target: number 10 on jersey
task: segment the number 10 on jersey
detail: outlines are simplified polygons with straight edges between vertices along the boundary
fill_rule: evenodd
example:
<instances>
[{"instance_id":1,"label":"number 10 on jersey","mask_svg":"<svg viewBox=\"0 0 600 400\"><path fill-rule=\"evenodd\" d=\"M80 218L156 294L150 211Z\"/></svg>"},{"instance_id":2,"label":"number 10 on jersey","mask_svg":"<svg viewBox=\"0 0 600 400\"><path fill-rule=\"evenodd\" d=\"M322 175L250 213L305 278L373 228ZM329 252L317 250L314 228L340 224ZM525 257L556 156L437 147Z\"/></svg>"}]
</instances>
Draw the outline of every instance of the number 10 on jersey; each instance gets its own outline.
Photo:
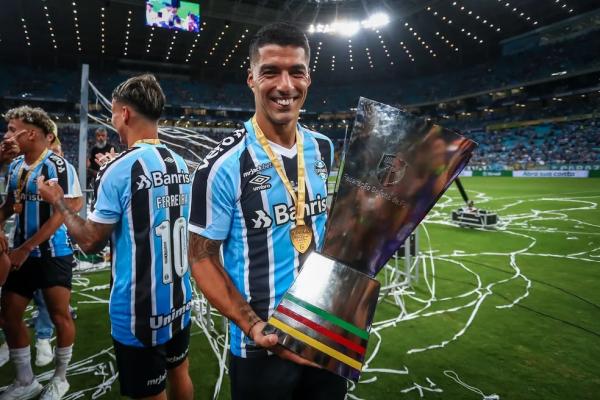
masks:
<instances>
[{"instance_id":1,"label":"number 10 on jersey","mask_svg":"<svg viewBox=\"0 0 600 400\"><path fill-rule=\"evenodd\" d=\"M187 220L183 217L179 217L173 223L172 228L169 220L165 220L155 227L155 234L161 238L162 258L163 270L162 268L163 284L169 284L173 282L172 270L171 265L173 265L175 273L181 278L188 270L187 253Z\"/></svg>"}]
</instances>

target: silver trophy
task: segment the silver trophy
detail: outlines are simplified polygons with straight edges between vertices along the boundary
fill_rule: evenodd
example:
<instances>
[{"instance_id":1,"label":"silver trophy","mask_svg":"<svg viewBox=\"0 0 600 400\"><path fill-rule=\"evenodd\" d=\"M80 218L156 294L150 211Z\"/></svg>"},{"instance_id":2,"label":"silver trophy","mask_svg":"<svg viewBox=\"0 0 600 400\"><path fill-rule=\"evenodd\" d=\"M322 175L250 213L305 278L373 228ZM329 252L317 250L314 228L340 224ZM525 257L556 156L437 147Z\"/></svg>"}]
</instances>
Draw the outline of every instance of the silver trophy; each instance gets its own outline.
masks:
<instances>
[{"instance_id":1,"label":"silver trophy","mask_svg":"<svg viewBox=\"0 0 600 400\"><path fill-rule=\"evenodd\" d=\"M396 108L361 97L358 104L355 122L338 178L338 190L334 198L329 216L323 250L308 255L298 276L269 319L264 333L277 333L280 344L301 356L347 379L358 381L365 358L369 334L381 284L374 278L429 211L466 165L476 145L470 140L458 134Z\"/></svg>"}]
</instances>

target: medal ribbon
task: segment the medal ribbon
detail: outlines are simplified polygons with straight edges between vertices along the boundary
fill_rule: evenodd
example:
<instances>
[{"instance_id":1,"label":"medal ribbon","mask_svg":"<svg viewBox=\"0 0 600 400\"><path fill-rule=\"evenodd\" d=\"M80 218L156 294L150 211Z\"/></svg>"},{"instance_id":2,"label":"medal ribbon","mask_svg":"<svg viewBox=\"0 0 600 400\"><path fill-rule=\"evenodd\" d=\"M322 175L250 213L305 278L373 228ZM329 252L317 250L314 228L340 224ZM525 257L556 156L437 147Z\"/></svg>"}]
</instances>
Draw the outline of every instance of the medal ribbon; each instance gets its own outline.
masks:
<instances>
[{"instance_id":1,"label":"medal ribbon","mask_svg":"<svg viewBox=\"0 0 600 400\"><path fill-rule=\"evenodd\" d=\"M141 139L134 142L131 147L135 146L139 144L145 144L158 145L160 144L160 140L158 139Z\"/></svg>"},{"instance_id":2,"label":"medal ribbon","mask_svg":"<svg viewBox=\"0 0 600 400\"><path fill-rule=\"evenodd\" d=\"M17 181L17 188L15 192L15 203L18 204L21 202L20 196L23 190L26 186L27 182L32 171L38 166L48 153L48 149L45 149L32 165L30 165L23 179L22 178L23 172L25 169L25 163L24 159L18 174Z\"/></svg>"},{"instance_id":3,"label":"medal ribbon","mask_svg":"<svg viewBox=\"0 0 600 400\"><path fill-rule=\"evenodd\" d=\"M266 137L258 125L256 120L256 116L252 116L252 123L257 139L268 156L273 166L280 177L293 200L296 210L296 226L305 225L304 217L305 207L305 169L303 145L302 138L296 127L297 160L298 178L298 193L297 196L283 168L268 142Z\"/></svg>"}]
</instances>

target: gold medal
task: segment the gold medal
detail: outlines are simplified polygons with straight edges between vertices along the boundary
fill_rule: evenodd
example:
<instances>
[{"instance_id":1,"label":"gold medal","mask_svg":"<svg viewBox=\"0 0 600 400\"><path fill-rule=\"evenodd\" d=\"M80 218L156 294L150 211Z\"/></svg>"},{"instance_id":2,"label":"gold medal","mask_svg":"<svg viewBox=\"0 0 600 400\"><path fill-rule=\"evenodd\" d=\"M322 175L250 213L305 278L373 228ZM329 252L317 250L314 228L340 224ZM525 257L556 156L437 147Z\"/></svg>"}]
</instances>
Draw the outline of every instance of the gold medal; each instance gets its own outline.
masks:
<instances>
[{"instance_id":1,"label":"gold medal","mask_svg":"<svg viewBox=\"0 0 600 400\"><path fill-rule=\"evenodd\" d=\"M290 235L292 243L294 247L298 252L303 253L308 249L311 243L312 239L312 231L304 224L300 225L297 225L290 230Z\"/></svg>"},{"instance_id":2,"label":"gold medal","mask_svg":"<svg viewBox=\"0 0 600 400\"><path fill-rule=\"evenodd\" d=\"M305 185L305 167L302 137L296 128L296 136L298 181L297 183L298 193L296 194L279 161L273 152L264 134L258 124L254 115L252 122L255 132L257 138L263 148L294 202L296 213L296 226L290 230L291 243L298 252L303 253L308 249L312 240L312 230L306 226L304 222L306 188Z\"/></svg>"},{"instance_id":3,"label":"gold medal","mask_svg":"<svg viewBox=\"0 0 600 400\"><path fill-rule=\"evenodd\" d=\"M13 208L14 213L19 214L21 214L23 211L23 204L19 202L20 203L14 203L12 208Z\"/></svg>"}]
</instances>

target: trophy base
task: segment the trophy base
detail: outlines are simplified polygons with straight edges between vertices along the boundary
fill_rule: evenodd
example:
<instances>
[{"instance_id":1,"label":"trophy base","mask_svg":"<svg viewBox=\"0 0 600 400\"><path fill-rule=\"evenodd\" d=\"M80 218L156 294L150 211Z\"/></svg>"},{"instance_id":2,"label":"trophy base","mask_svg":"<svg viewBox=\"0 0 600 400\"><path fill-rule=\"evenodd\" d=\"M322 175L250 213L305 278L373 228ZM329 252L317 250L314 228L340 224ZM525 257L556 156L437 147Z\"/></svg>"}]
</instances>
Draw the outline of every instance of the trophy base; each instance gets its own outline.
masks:
<instances>
[{"instance_id":1,"label":"trophy base","mask_svg":"<svg viewBox=\"0 0 600 400\"><path fill-rule=\"evenodd\" d=\"M380 285L378 281L356 270L313 251L307 258L299 274L291 287L286 293L270 318L264 330L265 334L277 333L279 344L308 360L349 380L358 381L366 354L369 333L378 297Z\"/></svg>"}]
</instances>

